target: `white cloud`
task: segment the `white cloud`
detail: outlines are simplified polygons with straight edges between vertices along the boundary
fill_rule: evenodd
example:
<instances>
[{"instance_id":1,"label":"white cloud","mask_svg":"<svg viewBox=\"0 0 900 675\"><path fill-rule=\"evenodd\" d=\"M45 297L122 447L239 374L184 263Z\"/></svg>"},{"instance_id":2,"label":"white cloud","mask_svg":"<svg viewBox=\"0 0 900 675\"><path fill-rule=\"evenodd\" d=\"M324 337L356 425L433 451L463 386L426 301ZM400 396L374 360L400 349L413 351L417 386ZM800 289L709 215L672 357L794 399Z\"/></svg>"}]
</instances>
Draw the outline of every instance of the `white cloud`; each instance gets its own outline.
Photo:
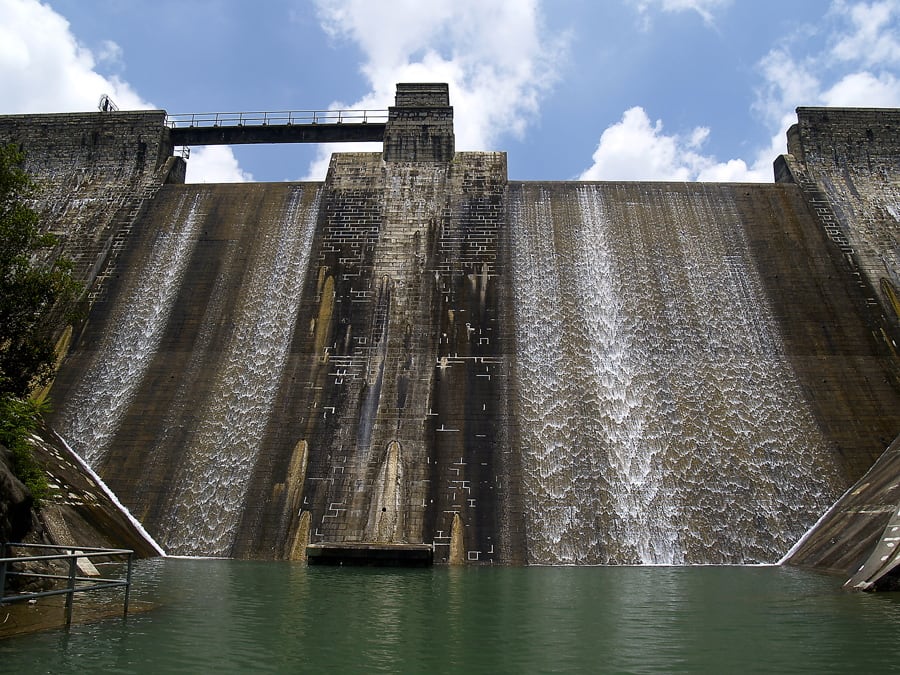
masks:
<instances>
[{"instance_id":1,"label":"white cloud","mask_svg":"<svg viewBox=\"0 0 900 675\"><path fill-rule=\"evenodd\" d=\"M109 66L118 67L123 65L123 50L117 43L111 40L104 40L101 45L100 51L96 57L98 62L106 64Z\"/></svg>"},{"instance_id":2,"label":"white cloud","mask_svg":"<svg viewBox=\"0 0 900 675\"><path fill-rule=\"evenodd\" d=\"M123 50L113 41L104 41L97 55L76 40L67 20L49 6L35 0L0 0L0 114L90 111L96 110L101 95L108 94L121 110L151 109L155 106L143 98L125 81L116 76L105 76L96 71L99 63L118 68L124 64ZM240 170L229 147L196 149L189 172L193 182L203 182L249 180L249 175Z\"/></svg>"},{"instance_id":3,"label":"white cloud","mask_svg":"<svg viewBox=\"0 0 900 675\"><path fill-rule=\"evenodd\" d=\"M593 157L593 165L579 176L579 180L650 180L683 181L697 180L712 181L730 181L765 180L740 159L718 164L712 157L702 154L701 149L709 134L709 129L699 126L686 135L664 133L662 121L658 120L653 124L644 109L640 107L633 107L625 112L621 120L604 131Z\"/></svg>"},{"instance_id":4,"label":"white cloud","mask_svg":"<svg viewBox=\"0 0 900 675\"><path fill-rule=\"evenodd\" d=\"M844 1L835 2L831 12L849 21L852 27L849 33L839 36L833 48L833 55L842 60L861 64L867 66L900 65L900 35L897 24L900 16L900 0L883 0L879 2L865 3L848 3Z\"/></svg>"},{"instance_id":5,"label":"white cloud","mask_svg":"<svg viewBox=\"0 0 900 675\"><path fill-rule=\"evenodd\" d=\"M815 105L822 87L819 77L813 74L814 70L796 59L783 47L771 51L761 59L758 65L763 82L757 92L756 100L753 107L770 124L781 124L785 114L792 112L794 108L804 102Z\"/></svg>"},{"instance_id":6,"label":"white cloud","mask_svg":"<svg viewBox=\"0 0 900 675\"><path fill-rule=\"evenodd\" d=\"M593 156L594 165L580 176L580 180L689 180L691 172L689 165L695 157L690 143L681 138L664 134L661 121L651 122L643 108L633 107L625 112L620 122L610 126L602 133L599 145Z\"/></svg>"},{"instance_id":7,"label":"white cloud","mask_svg":"<svg viewBox=\"0 0 900 675\"><path fill-rule=\"evenodd\" d=\"M900 0L888 0L872 3L850 3L839 0L834 2L827 16L829 20L828 48L822 51L793 56L789 44L772 50L759 62L763 83L758 92L755 107L768 121L783 124L785 119L794 120L793 110L798 106L896 107L900 101L900 80L895 70L900 64Z\"/></svg>"},{"instance_id":8,"label":"white cloud","mask_svg":"<svg viewBox=\"0 0 900 675\"><path fill-rule=\"evenodd\" d=\"M869 72L857 72L845 76L820 95L820 100L823 105L838 107L900 107L900 80L891 73L883 72L877 75Z\"/></svg>"},{"instance_id":9,"label":"white cloud","mask_svg":"<svg viewBox=\"0 0 900 675\"><path fill-rule=\"evenodd\" d=\"M360 68L370 84L370 92L351 105L336 104L332 107L385 108L393 103L396 82L445 82L449 83L455 114L456 149L490 149L502 134L521 135L537 113L540 101L555 80L555 68L565 52L566 36L550 42L542 33L538 0L403 0L387 3L375 3L370 0L318 0L319 15L324 28L336 39L349 39L361 49L364 60ZM332 147L321 147L318 161L310 169L309 179L322 179ZM353 151L353 147L339 146L340 151Z\"/></svg>"},{"instance_id":10,"label":"white cloud","mask_svg":"<svg viewBox=\"0 0 900 675\"><path fill-rule=\"evenodd\" d=\"M593 156L593 165L581 174L583 179L615 179L731 181L771 181L773 160L786 150L785 132L796 120L795 108L799 106L871 107L900 107L900 37L900 0L882 0L878 2L851 2L836 0L816 29L824 31L828 46L825 50L802 53L802 45L794 45L790 36L758 62L761 81L753 108L770 131L769 141L756 150L751 160L737 159L718 161L714 156L702 154L700 144L691 138L698 132L665 135L661 120L652 124L642 108L632 108L624 113L622 120L604 130ZM646 12L651 6L666 11L692 9L707 18L713 9L726 3L671 0L639 0L637 7ZM704 138L712 132L701 127ZM799 30L797 34L810 34L808 30Z\"/></svg>"},{"instance_id":11,"label":"white cloud","mask_svg":"<svg viewBox=\"0 0 900 675\"><path fill-rule=\"evenodd\" d=\"M193 183L224 183L247 182L253 181L253 176L240 168L239 164L230 147L226 146L201 146L192 149L190 157L187 161L187 169L186 182Z\"/></svg>"},{"instance_id":12,"label":"white cloud","mask_svg":"<svg viewBox=\"0 0 900 675\"><path fill-rule=\"evenodd\" d=\"M48 6L34 0L1 0L0 5L0 105L4 113L58 112L95 110L101 95L108 94L121 109L144 109L154 107L138 95L129 84L115 77L105 77L97 72L95 56L75 39L67 21ZM116 51L109 42L104 44L103 56L121 59L121 50Z\"/></svg>"},{"instance_id":13,"label":"white cloud","mask_svg":"<svg viewBox=\"0 0 900 675\"><path fill-rule=\"evenodd\" d=\"M835 0L822 21L828 46L823 51L803 52L803 45L786 44L770 51L759 63L763 83L758 92L754 107L777 133L781 140L787 128L796 121L794 110L799 106L866 107L897 107L900 103L900 82L896 70L900 63L900 0L886 0L870 3ZM792 48L802 53L796 57L792 52ZM778 144L783 148L783 140Z\"/></svg>"},{"instance_id":14,"label":"white cloud","mask_svg":"<svg viewBox=\"0 0 900 675\"><path fill-rule=\"evenodd\" d=\"M706 23L712 24L714 19L714 11L730 4L732 0L629 0L646 20L648 14L652 9L671 13L685 11L693 11L700 15Z\"/></svg>"}]
</instances>

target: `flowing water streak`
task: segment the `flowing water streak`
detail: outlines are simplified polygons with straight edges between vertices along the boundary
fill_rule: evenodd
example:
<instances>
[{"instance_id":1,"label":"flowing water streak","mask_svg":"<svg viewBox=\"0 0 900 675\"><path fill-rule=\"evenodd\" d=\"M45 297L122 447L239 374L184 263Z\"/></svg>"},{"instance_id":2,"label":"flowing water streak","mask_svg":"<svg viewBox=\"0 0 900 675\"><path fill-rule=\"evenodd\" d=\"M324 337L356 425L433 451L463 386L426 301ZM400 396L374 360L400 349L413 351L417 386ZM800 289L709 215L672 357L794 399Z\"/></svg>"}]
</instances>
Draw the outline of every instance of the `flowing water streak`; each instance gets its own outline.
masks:
<instances>
[{"instance_id":1,"label":"flowing water streak","mask_svg":"<svg viewBox=\"0 0 900 675\"><path fill-rule=\"evenodd\" d=\"M678 432L669 448L667 464L684 502L679 538L688 562L775 562L812 521L840 492L838 475L831 453L810 411L790 362L747 237L747 223L732 200L705 187L690 195L673 189L663 199L676 236L666 244L671 252L656 262L664 270L679 303L654 330L661 335L658 366L670 364L668 378Z\"/></svg>"},{"instance_id":2,"label":"flowing water streak","mask_svg":"<svg viewBox=\"0 0 900 675\"><path fill-rule=\"evenodd\" d=\"M666 409L666 390L658 376L659 369L653 353L658 331L653 330L654 307L658 299L644 281L651 271L644 268L647 250L630 260L622 260L612 220L593 189L581 186L576 195L581 218L571 235L572 257L576 276L572 281L575 308L584 323L580 343L582 366L578 369L589 401L583 428L601 427L577 444L592 453L604 452L606 456L595 461L588 481L595 486L602 478L597 469L602 466L608 481L611 513L617 521L616 544L604 543L609 558L623 562L639 562L655 564L683 564L683 552L677 547L679 496L666 486L667 468L663 459L669 443L663 413ZM643 242L636 237L632 245L639 250Z\"/></svg>"},{"instance_id":3,"label":"flowing water streak","mask_svg":"<svg viewBox=\"0 0 900 675\"><path fill-rule=\"evenodd\" d=\"M638 214L625 186L579 186L573 195L554 195L552 209L546 193L511 192L517 355L529 554L534 563L703 563L775 561L807 524L836 495L835 472L787 359L734 202L715 195L662 190L653 207Z\"/></svg>"},{"instance_id":4,"label":"flowing water streak","mask_svg":"<svg viewBox=\"0 0 900 675\"><path fill-rule=\"evenodd\" d=\"M171 524L161 536L166 549L175 554L228 555L243 504L243 500L270 414L298 312L318 212L319 194L303 205L305 188L297 187L285 211L269 232L261 232L262 242L257 257L253 260L235 319L235 333L229 344L224 366L201 413L201 421L177 476L171 500Z\"/></svg>"},{"instance_id":5,"label":"flowing water streak","mask_svg":"<svg viewBox=\"0 0 900 675\"><path fill-rule=\"evenodd\" d=\"M573 419L565 412L568 395L564 367L565 361L562 342L561 292L552 235L554 227L549 193L542 190L535 202L511 198L509 206L515 244L512 260L517 298L515 305L515 326L517 346L517 369L520 374L520 404L523 421L521 442L526 460L523 467L524 492L531 497L525 501L528 523L528 551L531 562L577 562L588 555L586 538L570 536L571 530L582 518L571 478L573 454L569 453Z\"/></svg>"},{"instance_id":6,"label":"flowing water streak","mask_svg":"<svg viewBox=\"0 0 900 675\"><path fill-rule=\"evenodd\" d=\"M114 309L109 323L110 329L79 382L67 398L55 428L91 466L97 467L105 457L109 443L141 382L156 352L196 242L201 217L197 210L203 194L197 192L188 205L186 195L182 198L166 229L160 231L153 241L141 271L135 275L136 283Z\"/></svg>"},{"instance_id":7,"label":"flowing water streak","mask_svg":"<svg viewBox=\"0 0 900 675\"><path fill-rule=\"evenodd\" d=\"M662 490L662 466L653 460L660 451L657 437L661 435L646 386L647 354L634 344L639 337L634 315L625 308L623 287L631 276L619 271L607 236L607 217L594 209L582 217L578 209L588 209L582 196L571 209L552 210L550 195L543 192L534 203L511 199L515 251L513 261L517 294L516 311L517 361L522 380L520 391L524 424L522 430L529 527L529 558L536 563L675 563L676 532L671 521L674 496Z\"/></svg>"}]
</instances>

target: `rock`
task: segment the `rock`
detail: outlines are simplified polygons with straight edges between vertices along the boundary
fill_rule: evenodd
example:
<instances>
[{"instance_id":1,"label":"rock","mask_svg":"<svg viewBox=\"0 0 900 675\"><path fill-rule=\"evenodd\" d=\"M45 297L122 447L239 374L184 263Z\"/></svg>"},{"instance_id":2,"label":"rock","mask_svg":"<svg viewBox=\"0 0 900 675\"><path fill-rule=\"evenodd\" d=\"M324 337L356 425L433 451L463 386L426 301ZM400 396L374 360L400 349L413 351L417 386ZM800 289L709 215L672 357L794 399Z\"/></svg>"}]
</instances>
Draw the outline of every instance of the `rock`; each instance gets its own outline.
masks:
<instances>
[{"instance_id":1,"label":"rock","mask_svg":"<svg viewBox=\"0 0 900 675\"><path fill-rule=\"evenodd\" d=\"M21 541L31 529L32 521L32 516L31 512L33 501L32 497L26 486L13 474L13 454L4 446L0 445L0 543L15 541Z\"/></svg>"}]
</instances>

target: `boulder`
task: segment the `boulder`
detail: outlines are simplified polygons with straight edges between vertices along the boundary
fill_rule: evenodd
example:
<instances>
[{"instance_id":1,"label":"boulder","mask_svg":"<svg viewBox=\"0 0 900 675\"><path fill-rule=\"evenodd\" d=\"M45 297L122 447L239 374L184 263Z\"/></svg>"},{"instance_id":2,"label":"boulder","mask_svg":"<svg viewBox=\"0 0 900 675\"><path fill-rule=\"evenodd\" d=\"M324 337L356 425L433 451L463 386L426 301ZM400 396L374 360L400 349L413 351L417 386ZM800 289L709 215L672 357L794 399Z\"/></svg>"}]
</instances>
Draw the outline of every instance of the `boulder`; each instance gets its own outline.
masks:
<instances>
[{"instance_id":1,"label":"boulder","mask_svg":"<svg viewBox=\"0 0 900 675\"><path fill-rule=\"evenodd\" d=\"M22 540L30 530L32 525L32 510L33 499L27 488L15 475L13 469L13 458L11 450L0 444L0 543Z\"/></svg>"}]
</instances>

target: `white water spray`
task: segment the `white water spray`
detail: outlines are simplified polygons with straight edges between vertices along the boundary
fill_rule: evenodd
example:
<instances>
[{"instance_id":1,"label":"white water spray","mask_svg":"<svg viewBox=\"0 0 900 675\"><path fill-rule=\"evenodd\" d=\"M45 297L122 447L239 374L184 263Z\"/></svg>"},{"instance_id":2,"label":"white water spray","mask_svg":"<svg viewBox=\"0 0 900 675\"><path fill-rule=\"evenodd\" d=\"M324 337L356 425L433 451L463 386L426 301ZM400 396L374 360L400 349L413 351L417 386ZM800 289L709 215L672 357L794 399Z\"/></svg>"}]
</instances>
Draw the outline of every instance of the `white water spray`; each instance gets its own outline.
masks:
<instances>
[{"instance_id":1,"label":"white water spray","mask_svg":"<svg viewBox=\"0 0 900 675\"><path fill-rule=\"evenodd\" d=\"M628 193L643 186L577 185L565 196L530 185L510 194L517 354L529 558L536 563L664 564L772 562L790 545L810 513L820 512L836 496L834 467L822 464L824 441L811 416L787 359L736 208L715 195L663 189L651 202ZM655 209L638 210L637 203L652 203Z\"/></svg>"}]
</instances>

